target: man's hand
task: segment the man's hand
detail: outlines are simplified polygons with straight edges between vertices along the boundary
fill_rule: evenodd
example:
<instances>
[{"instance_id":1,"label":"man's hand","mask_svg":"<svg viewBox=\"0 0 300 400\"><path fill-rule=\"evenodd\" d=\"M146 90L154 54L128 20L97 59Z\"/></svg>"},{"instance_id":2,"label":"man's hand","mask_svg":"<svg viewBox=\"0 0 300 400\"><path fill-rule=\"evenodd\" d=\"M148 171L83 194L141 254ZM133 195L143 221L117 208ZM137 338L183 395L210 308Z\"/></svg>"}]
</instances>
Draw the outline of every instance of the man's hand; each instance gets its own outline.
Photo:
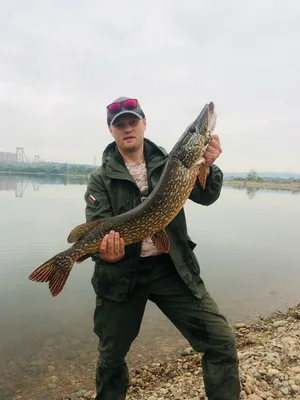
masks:
<instances>
[{"instance_id":1,"label":"man's hand","mask_svg":"<svg viewBox=\"0 0 300 400\"><path fill-rule=\"evenodd\" d=\"M222 149L220 144L220 140L218 135L212 135L211 137L211 141L204 154L204 158L206 159L205 167L206 166L208 172L211 166L220 155L222 153Z\"/></svg>"},{"instance_id":2,"label":"man's hand","mask_svg":"<svg viewBox=\"0 0 300 400\"><path fill-rule=\"evenodd\" d=\"M114 231L110 231L109 234L105 235L100 245L99 251L100 255L101 258L105 261L110 263L114 263L122 259L125 254L125 249L124 242L123 238L120 238L119 233Z\"/></svg>"}]
</instances>

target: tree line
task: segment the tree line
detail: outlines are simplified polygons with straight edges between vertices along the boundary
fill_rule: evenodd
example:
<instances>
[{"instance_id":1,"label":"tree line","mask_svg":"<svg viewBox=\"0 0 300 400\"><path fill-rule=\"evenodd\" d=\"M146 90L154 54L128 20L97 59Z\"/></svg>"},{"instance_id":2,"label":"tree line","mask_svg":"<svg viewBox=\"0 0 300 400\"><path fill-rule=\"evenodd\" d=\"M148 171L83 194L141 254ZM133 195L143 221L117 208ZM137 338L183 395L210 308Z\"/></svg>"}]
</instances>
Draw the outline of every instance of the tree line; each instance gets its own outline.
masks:
<instances>
[{"instance_id":1,"label":"tree line","mask_svg":"<svg viewBox=\"0 0 300 400\"><path fill-rule=\"evenodd\" d=\"M0 163L0 172L25 173L53 174L76 175L87 175L93 171L97 167L89 165L74 164L60 163L38 163L28 164L24 163L14 164L10 164Z\"/></svg>"},{"instance_id":2,"label":"tree line","mask_svg":"<svg viewBox=\"0 0 300 400\"><path fill-rule=\"evenodd\" d=\"M236 180L255 182L282 182L287 182L300 183L300 179L298 178L292 177L294 176L284 178L282 177L276 177L260 176L255 169L251 169L247 174L245 177L234 177L231 179Z\"/></svg>"}]
</instances>

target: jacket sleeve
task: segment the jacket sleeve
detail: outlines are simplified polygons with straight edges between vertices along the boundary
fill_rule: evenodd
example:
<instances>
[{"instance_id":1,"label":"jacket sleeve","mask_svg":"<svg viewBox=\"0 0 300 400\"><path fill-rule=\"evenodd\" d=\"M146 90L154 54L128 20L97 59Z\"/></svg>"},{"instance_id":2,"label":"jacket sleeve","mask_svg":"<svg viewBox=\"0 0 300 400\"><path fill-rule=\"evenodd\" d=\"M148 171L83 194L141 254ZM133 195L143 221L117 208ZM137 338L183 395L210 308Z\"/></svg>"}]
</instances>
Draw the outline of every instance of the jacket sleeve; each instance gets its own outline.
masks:
<instances>
[{"instance_id":1,"label":"jacket sleeve","mask_svg":"<svg viewBox=\"0 0 300 400\"><path fill-rule=\"evenodd\" d=\"M196 180L196 184L189 197L189 199L201 205L208 206L214 203L219 197L221 192L223 181L223 173L220 168L213 164L210 168L210 173L207 178L206 185L205 189L202 188L197 178Z\"/></svg>"},{"instance_id":2,"label":"jacket sleeve","mask_svg":"<svg viewBox=\"0 0 300 400\"><path fill-rule=\"evenodd\" d=\"M88 182L86 191L84 197L86 204L85 210L86 222L91 222L103 218L112 216L113 214L108 194L106 189L100 176L96 178L97 177L91 175Z\"/></svg>"},{"instance_id":3,"label":"jacket sleeve","mask_svg":"<svg viewBox=\"0 0 300 400\"><path fill-rule=\"evenodd\" d=\"M112 209L110 203L108 194L106 189L101 178L95 177L91 175L88 182L86 191L84 197L86 204L85 210L86 222L90 222L107 217L109 217L113 215ZM100 257L100 255L92 255L91 259L95 262L104 262Z\"/></svg>"}]
</instances>

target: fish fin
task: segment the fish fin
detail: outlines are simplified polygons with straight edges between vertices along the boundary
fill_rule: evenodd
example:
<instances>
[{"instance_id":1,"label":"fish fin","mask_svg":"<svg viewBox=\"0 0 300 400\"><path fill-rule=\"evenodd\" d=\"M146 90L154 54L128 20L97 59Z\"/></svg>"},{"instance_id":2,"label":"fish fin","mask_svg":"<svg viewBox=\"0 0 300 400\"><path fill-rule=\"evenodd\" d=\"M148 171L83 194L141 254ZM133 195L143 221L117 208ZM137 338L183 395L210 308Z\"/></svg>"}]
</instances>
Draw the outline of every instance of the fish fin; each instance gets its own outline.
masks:
<instances>
[{"instance_id":1,"label":"fish fin","mask_svg":"<svg viewBox=\"0 0 300 400\"><path fill-rule=\"evenodd\" d=\"M53 257L40 266L36 269L30 274L29 279L36 282L49 282L49 288L51 293L53 297L57 296L62 290L64 286L72 268L74 260L67 252L62 252Z\"/></svg>"},{"instance_id":2,"label":"fish fin","mask_svg":"<svg viewBox=\"0 0 300 400\"><path fill-rule=\"evenodd\" d=\"M205 163L202 163L199 168L198 179L203 189L205 189L206 185L207 176L206 171L206 167Z\"/></svg>"},{"instance_id":3,"label":"fish fin","mask_svg":"<svg viewBox=\"0 0 300 400\"><path fill-rule=\"evenodd\" d=\"M90 255L92 254L87 254L83 256L76 259L76 263L80 264L82 262L92 256Z\"/></svg>"},{"instance_id":4,"label":"fish fin","mask_svg":"<svg viewBox=\"0 0 300 400\"><path fill-rule=\"evenodd\" d=\"M71 232L69 234L67 240L68 243L73 243L83 238L85 235L87 233L96 226L99 225L101 225L103 223L103 219L99 220L86 223L81 224L73 228Z\"/></svg>"},{"instance_id":5,"label":"fish fin","mask_svg":"<svg viewBox=\"0 0 300 400\"><path fill-rule=\"evenodd\" d=\"M164 229L158 232L157 232L151 236L151 239L158 250L160 250L166 253L168 253L170 249L170 242L167 234L165 230Z\"/></svg>"}]
</instances>

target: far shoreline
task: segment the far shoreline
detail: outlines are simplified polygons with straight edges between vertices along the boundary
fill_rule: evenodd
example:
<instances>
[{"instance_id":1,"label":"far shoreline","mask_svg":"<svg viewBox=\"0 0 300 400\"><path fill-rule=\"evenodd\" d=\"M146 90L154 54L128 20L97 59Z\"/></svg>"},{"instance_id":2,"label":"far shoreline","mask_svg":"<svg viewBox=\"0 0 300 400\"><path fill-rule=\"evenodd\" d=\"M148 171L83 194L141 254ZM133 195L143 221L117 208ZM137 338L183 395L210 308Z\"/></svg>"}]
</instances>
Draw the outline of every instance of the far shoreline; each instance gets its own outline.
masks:
<instances>
[{"instance_id":1,"label":"far shoreline","mask_svg":"<svg viewBox=\"0 0 300 400\"><path fill-rule=\"evenodd\" d=\"M253 188L289 190L296 192L300 191L300 182L294 182L272 181L249 181L241 179L223 179L223 185L226 186L245 188ZM0 175L25 176L45 176L43 177L52 176L56 176L72 178L72 177L77 178L79 177L87 179L91 172L83 173L64 173L43 171L38 172L28 171L16 171L0 170Z\"/></svg>"},{"instance_id":2,"label":"far shoreline","mask_svg":"<svg viewBox=\"0 0 300 400\"><path fill-rule=\"evenodd\" d=\"M36 172L16 171L1 171L0 169L0 175L30 175L37 176L35 175L49 176L49 175L53 176L57 176L76 177L88 177L89 175L89 173L77 174L64 173L48 172Z\"/></svg>"},{"instance_id":3,"label":"far shoreline","mask_svg":"<svg viewBox=\"0 0 300 400\"><path fill-rule=\"evenodd\" d=\"M259 181L235 180L224 180L223 183L224 186L245 187L255 188L274 189L287 190L296 191L300 191L300 183L298 182L283 182L273 181L275 182L267 181Z\"/></svg>"}]
</instances>

